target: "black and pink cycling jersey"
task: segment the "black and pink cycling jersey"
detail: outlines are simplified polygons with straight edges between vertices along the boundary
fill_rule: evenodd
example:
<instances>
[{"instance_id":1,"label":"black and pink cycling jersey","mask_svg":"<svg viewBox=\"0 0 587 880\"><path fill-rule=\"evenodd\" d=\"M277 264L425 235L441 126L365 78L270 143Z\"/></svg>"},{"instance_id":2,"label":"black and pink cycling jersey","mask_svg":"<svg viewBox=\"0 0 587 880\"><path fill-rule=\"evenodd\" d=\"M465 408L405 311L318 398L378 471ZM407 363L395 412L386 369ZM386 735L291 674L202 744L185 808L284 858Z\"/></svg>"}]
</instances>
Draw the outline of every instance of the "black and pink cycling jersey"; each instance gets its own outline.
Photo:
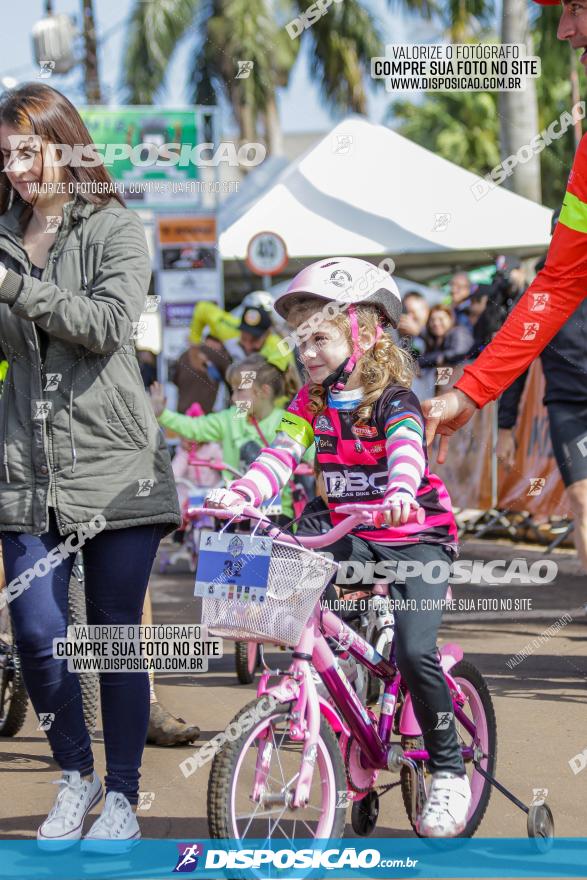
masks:
<instances>
[{"instance_id":1,"label":"black and pink cycling jersey","mask_svg":"<svg viewBox=\"0 0 587 880\"><path fill-rule=\"evenodd\" d=\"M354 533L367 540L388 544L400 544L421 542L442 544L454 554L457 549L457 529L448 492L441 479L429 471L424 435L424 420L418 399L409 388L393 384L385 389L375 404L371 419L356 425L352 414L362 397L361 391L329 392L325 409L318 414L311 413L308 386L304 386L292 401L283 418L273 444L262 451L245 476L231 484L231 488L243 491L256 504L277 494L290 477L305 450L313 443L323 476L333 526L345 518L332 509L339 504L357 502L376 505L396 494L415 498L425 512L424 523L411 522L396 527L363 525L354 528Z\"/></svg>"}]
</instances>

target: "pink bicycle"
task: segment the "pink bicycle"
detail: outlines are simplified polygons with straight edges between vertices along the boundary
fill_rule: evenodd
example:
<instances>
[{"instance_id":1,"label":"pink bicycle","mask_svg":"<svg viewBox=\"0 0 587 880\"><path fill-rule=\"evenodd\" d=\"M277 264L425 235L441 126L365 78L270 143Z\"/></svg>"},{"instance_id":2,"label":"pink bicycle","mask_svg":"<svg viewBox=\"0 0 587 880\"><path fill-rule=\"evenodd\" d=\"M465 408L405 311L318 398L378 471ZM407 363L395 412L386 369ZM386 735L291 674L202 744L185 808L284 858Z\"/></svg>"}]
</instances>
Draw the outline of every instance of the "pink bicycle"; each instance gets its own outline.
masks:
<instances>
[{"instance_id":1,"label":"pink bicycle","mask_svg":"<svg viewBox=\"0 0 587 880\"><path fill-rule=\"evenodd\" d=\"M213 634L232 639L254 640L295 647L288 670L265 670L258 685L257 697L237 714L226 730L232 733L213 760L208 784L208 821L211 838L342 838L348 804L352 805L352 823L356 834L369 835L376 827L380 795L400 785L407 814L414 829L428 793L428 757L413 709L411 696L396 666L393 638L386 658L319 601L338 564L312 551L333 542L361 523L381 524L381 508L363 505L340 505L336 512L351 514L324 536L296 537L282 532L251 507L242 513L264 527L263 541L271 538L265 601L236 601L220 597L203 598L202 622ZM440 650L441 666L451 694L457 732L473 795L464 837L472 836L482 821L494 785L528 814L528 833L532 836L552 836L552 816L546 804L527 808L494 779L497 747L496 718L488 689L478 669L463 659L463 650L456 644L445 644ZM379 714L363 705L348 681L326 639L332 638L383 684ZM328 701L318 695L312 672L313 665L331 697ZM382 770L400 774L397 782L377 784ZM221 519L235 513L213 510ZM269 686L271 675L280 677L275 685ZM213 586L215 592L221 576L218 571ZM231 571L245 571L238 564ZM394 734L402 739L392 744Z\"/></svg>"}]
</instances>

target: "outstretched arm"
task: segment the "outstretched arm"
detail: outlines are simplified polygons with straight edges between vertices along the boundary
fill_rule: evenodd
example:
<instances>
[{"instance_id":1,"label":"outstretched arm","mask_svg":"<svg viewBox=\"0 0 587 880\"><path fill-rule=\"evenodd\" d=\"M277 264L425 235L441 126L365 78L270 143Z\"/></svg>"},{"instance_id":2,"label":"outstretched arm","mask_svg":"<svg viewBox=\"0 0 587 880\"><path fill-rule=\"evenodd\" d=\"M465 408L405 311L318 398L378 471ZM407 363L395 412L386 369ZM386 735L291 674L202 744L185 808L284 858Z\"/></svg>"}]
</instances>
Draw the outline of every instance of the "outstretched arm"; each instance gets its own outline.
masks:
<instances>
[{"instance_id":1,"label":"outstretched arm","mask_svg":"<svg viewBox=\"0 0 587 880\"><path fill-rule=\"evenodd\" d=\"M553 234L545 265L515 307L501 329L473 364L465 368L464 374L455 385L480 407L495 399L521 375L558 332L587 294L587 136L584 136L577 151L559 219Z\"/></svg>"},{"instance_id":2,"label":"outstretched arm","mask_svg":"<svg viewBox=\"0 0 587 880\"><path fill-rule=\"evenodd\" d=\"M473 364L465 368L463 375L448 393L424 402L422 407L427 420L426 429L427 442L431 443L436 433L442 434L438 459L441 464L446 458L448 437L469 421L477 409L495 399L521 375L558 332L587 294L587 134L582 139L576 154L560 216L552 238L545 265L513 310L501 329Z\"/></svg>"}]
</instances>

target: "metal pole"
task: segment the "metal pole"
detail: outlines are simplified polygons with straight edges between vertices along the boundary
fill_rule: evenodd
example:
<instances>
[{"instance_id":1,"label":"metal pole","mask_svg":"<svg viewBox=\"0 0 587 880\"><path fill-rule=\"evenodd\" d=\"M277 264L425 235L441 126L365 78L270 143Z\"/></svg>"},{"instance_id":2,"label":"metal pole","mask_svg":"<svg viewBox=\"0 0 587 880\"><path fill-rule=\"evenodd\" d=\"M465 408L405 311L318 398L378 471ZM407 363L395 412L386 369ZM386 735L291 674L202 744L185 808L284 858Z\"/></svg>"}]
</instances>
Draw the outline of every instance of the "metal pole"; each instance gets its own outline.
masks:
<instances>
[{"instance_id":1,"label":"metal pole","mask_svg":"<svg viewBox=\"0 0 587 880\"><path fill-rule=\"evenodd\" d=\"M491 505L492 509L496 510L498 505L498 463L496 451L498 439L498 405L495 401L492 406L491 429Z\"/></svg>"}]
</instances>

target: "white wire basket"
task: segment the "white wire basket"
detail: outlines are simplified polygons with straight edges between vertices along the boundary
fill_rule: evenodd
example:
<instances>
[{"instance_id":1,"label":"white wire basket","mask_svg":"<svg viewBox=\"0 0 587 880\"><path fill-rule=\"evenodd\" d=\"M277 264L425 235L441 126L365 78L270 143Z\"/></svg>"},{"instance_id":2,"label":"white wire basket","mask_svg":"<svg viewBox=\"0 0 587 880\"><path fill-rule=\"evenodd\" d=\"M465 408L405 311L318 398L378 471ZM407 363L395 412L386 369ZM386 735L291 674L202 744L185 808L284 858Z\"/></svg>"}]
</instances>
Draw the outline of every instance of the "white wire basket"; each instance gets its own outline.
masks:
<instances>
[{"instance_id":1,"label":"white wire basket","mask_svg":"<svg viewBox=\"0 0 587 880\"><path fill-rule=\"evenodd\" d=\"M202 622L212 635L235 640L270 642L286 646L294 646L299 642L303 629L327 584L336 572L338 565L335 561L301 547L274 541L272 547L267 588L264 602L254 602L203 597L202 602Z\"/></svg>"}]
</instances>

